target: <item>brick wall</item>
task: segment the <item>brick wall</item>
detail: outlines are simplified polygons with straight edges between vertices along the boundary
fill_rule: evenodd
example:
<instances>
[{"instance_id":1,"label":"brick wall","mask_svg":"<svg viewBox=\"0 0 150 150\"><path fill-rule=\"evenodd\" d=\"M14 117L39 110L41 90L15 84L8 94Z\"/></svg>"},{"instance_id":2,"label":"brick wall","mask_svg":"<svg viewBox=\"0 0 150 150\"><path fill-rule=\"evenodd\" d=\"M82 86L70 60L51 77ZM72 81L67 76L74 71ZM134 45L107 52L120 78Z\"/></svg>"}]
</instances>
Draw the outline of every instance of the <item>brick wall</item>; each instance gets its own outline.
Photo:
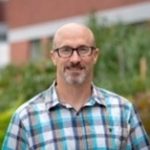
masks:
<instances>
[{"instance_id":1,"label":"brick wall","mask_svg":"<svg viewBox=\"0 0 150 150\"><path fill-rule=\"evenodd\" d=\"M2 1L0 1L0 22L6 21L5 20L5 13L6 3Z\"/></svg>"},{"instance_id":2,"label":"brick wall","mask_svg":"<svg viewBox=\"0 0 150 150\"><path fill-rule=\"evenodd\" d=\"M11 44L11 62L14 64L19 65L26 64L29 59L30 55L29 46L30 46L29 42L25 41L24 42L14 43Z\"/></svg>"},{"instance_id":3,"label":"brick wall","mask_svg":"<svg viewBox=\"0 0 150 150\"><path fill-rule=\"evenodd\" d=\"M30 61L32 61L31 50L32 45L32 41L25 41L21 42L13 43L11 45L11 63L18 65L22 65L28 63ZM41 58L42 59L47 60L45 59L49 59L50 52L51 48L51 38L47 38L45 37L40 39L41 49L43 52L42 51L42 56L40 56L40 58L36 58L39 60Z\"/></svg>"},{"instance_id":4,"label":"brick wall","mask_svg":"<svg viewBox=\"0 0 150 150\"><path fill-rule=\"evenodd\" d=\"M12 28L24 26L31 24L35 24L41 22L46 22L51 20L55 20L66 17L88 14L90 12L88 11L99 10L103 10L120 6L123 6L140 2L148 1L150 0L103 0L105 1L97 0L41 0L9 0L8 3L7 12L8 10L7 16L8 22L10 27Z\"/></svg>"}]
</instances>

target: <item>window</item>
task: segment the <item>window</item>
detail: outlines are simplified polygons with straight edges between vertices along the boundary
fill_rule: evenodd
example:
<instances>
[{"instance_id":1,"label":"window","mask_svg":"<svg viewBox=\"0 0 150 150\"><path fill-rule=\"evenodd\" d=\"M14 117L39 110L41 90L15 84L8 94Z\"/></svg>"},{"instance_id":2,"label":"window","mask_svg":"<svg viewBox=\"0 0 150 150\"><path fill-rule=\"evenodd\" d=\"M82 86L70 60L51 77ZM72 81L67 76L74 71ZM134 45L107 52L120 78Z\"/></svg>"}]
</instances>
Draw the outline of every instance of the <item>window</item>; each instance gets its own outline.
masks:
<instances>
[{"instance_id":1,"label":"window","mask_svg":"<svg viewBox=\"0 0 150 150\"><path fill-rule=\"evenodd\" d=\"M31 41L30 52L31 50L30 57L32 62L35 62L43 59L44 57L43 50L42 49L41 40L39 39L35 39L37 40L33 40Z\"/></svg>"}]
</instances>

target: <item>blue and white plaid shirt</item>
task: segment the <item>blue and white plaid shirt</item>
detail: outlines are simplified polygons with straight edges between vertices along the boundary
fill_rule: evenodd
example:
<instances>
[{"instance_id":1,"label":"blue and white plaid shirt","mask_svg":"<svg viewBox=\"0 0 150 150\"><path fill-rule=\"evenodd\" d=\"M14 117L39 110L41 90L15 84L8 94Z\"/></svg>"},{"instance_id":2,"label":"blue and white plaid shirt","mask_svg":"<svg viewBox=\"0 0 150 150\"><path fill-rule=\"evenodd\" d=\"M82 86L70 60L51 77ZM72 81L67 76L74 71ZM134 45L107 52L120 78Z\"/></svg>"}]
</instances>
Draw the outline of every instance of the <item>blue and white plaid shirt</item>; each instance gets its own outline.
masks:
<instances>
[{"instance_id":1,"label":"blue and white plaid shirt","mask_svg":"<svg viewBox=\"0 0 150 150\"><path fill-rule=\"evenodd\" d=\"M133 106L129 101L124 98L103 89L98 88L93 85L93 91L92 95L89 100L82 108L78 113L68 104L61 104L56 93L55 84L53 84L49 89L41 93L20 107L15 113L12 118L6 135L4 140L2 149L5 150L125 150L150 150L150 143L147 135L143 127L139 117Z\"/></svg>"}]
</instances>

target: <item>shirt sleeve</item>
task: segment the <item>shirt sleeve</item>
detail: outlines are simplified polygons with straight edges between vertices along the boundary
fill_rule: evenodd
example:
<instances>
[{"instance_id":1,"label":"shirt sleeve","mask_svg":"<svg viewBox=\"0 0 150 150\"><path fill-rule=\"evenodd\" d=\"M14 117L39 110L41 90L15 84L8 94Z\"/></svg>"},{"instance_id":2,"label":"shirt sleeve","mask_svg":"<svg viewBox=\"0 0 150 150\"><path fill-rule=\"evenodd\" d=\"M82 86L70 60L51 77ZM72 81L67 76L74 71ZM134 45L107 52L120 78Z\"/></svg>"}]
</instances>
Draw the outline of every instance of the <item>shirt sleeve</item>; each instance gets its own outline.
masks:
<instances>
[{"instance_id":1,"label":"shirt sleeve","mask_svg":"<svg viewBox=\"0 0 150 150\"><path fill-rule=\"evenodd\" d=\"M29 149L28 147L27 132L24 127L20 118L19 119L19 115L16 113L15 113L12 118L8 127L3 143L2 148L2 150L24 150Z\"/></svg>"},{"instance_id":2,"label":"shirt sleeve","mask_svg":"<svg viewBox=\"0 0 150 150\"><path fill-rule=\"evenodd\" d=\"M129 123L130 125L130 132L127 145L127 149L140 150L150 150L150 141L148 136L145 130L139 115L136 109L134 108L136 107L132 107L131 112Z\"/></svg>"}]
</instances>

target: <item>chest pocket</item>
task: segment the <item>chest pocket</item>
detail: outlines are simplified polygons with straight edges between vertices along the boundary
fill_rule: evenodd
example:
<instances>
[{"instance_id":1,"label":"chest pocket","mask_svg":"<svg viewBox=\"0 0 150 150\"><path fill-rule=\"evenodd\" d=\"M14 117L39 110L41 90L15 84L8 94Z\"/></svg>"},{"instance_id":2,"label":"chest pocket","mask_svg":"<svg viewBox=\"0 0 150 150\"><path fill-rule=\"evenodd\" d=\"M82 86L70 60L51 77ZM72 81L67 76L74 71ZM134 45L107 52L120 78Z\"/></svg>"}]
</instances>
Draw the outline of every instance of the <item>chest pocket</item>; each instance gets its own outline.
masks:
<instances>
[{"instance_id":1,"label":"chest pocket","mask_svg":"<svg viewBox=\"0 0 150 150\"><path fill-rule=\"evenodd\" d=\"M119 150L124 150L126 146L127 142L127 140L129 133L129 129L126 127L123 128L119 126L109 126L107 127L108 141L107 140L109 147L112 147L112 149Z\"/></svg>"}]
</instances>

